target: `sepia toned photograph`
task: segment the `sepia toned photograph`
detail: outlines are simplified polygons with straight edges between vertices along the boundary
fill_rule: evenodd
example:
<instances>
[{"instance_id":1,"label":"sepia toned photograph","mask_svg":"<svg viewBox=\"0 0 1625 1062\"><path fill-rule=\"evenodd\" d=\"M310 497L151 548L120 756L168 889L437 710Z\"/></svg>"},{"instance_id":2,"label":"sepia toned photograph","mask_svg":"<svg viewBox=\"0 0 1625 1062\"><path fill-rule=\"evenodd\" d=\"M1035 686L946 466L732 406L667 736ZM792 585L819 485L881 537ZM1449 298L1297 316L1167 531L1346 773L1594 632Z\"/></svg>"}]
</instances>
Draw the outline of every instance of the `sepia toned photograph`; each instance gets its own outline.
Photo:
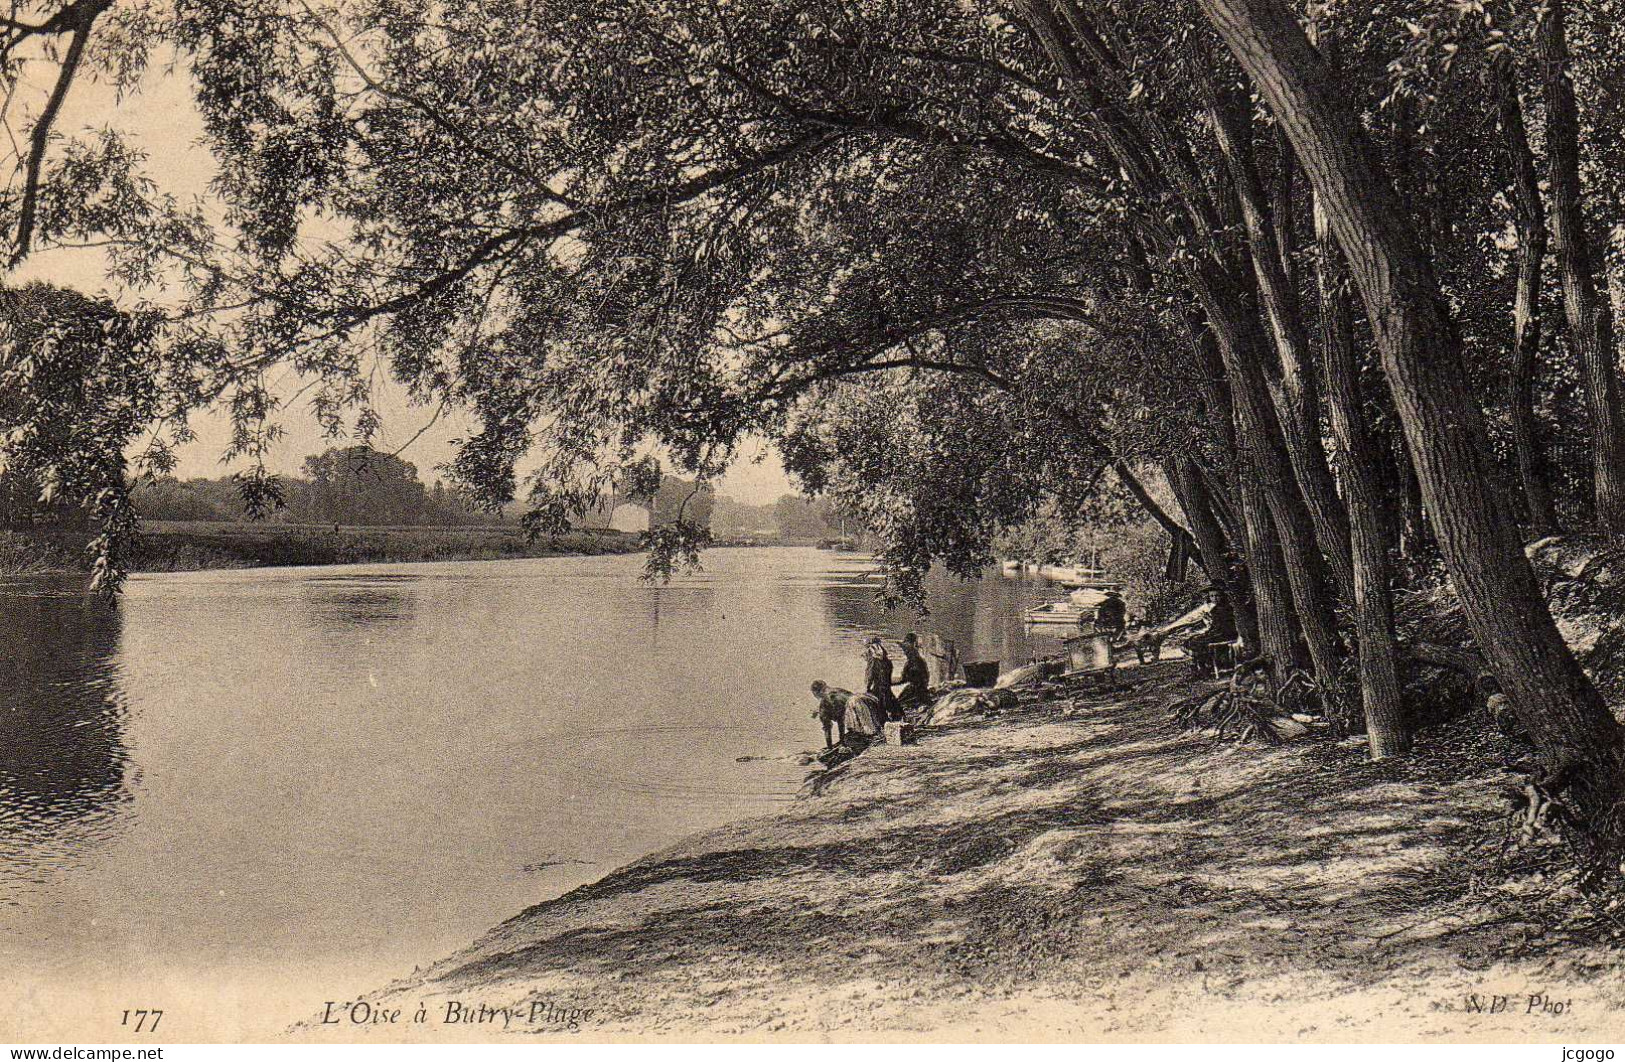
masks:
<instances>
[{"instance_id":1,"label":"sepia toned photograph","mask_svg":"<svg viewBox=\"0 0 1625 1062\"><path fill-rule=\"evenodd\" d=\"M1515 1045L1553 1061L1606 1062L1625 1029L1625 1L1580 0L2 0L0 40L0 1037L14 1058L163 1060L167 1045L587 1045L622 1043L1272 1045Z\"/></svg>"}]
</instances>

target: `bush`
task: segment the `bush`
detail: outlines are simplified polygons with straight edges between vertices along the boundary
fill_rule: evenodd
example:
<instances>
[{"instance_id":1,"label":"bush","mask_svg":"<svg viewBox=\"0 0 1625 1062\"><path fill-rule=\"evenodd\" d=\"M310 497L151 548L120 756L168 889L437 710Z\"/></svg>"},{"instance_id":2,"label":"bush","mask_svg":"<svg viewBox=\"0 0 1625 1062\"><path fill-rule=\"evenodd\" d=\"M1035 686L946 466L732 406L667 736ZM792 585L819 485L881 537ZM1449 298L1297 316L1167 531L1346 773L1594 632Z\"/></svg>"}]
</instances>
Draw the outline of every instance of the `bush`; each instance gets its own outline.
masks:
<instances>
[{"instance_id":1,"label":"bush","mask_svg":"<svg viewBox=\"0 0 1625 1062\"><path fill-rule=\"evenodd\" d=\"M82 556L76 556L74 551L51 538L0 529L0 575L12 576L66 573L84 570L87 566Z\"/></svg>"}]
</instances>

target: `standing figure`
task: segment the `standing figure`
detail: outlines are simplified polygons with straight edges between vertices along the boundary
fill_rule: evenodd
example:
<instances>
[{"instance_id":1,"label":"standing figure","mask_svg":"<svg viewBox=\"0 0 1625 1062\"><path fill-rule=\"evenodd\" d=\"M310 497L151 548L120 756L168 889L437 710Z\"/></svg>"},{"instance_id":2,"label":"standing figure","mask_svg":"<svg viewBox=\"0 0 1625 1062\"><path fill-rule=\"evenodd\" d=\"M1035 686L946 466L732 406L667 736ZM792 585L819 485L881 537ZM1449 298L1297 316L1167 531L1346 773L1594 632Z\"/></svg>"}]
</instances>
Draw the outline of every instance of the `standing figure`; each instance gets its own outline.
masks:
<instances>
[{"instance_id":1,"label":"standing figure","mask_svg":"<svg viewBox=\"0 0 1625 1062\"><path fill-rule=\"evenodd\" d=\"M1097 607L1094 622L1097 630L1109 635L1114 641L1121 638L1126 628L1126 604L1117 590L1108 590L1104 599Z\"/></svg>"},{"instance_id":2,"label":"standing figure","mask_svg":"<svg viewBox=\"0 0 1625 1062\"><path fill-rule=\"evenodd\" d=\"M892 689L893 666L879 636L870 636L866 642L866 693L875 699L878 705L882 721L901 719L901 711Z\"/></svg>"},{"instance_id":3,"label":"standing figure","mask_svg":"<svg viewBox=\"0 0 1625 1062\"><path fill-rule=\"evenodd\" d=\"M930 704L929 683L929 666L920 651L918 637L911 631L903 637L902 646L906 658L899 678L895 684L903 686L897 697L902 709Z\"/></svg>"}]
</instances>

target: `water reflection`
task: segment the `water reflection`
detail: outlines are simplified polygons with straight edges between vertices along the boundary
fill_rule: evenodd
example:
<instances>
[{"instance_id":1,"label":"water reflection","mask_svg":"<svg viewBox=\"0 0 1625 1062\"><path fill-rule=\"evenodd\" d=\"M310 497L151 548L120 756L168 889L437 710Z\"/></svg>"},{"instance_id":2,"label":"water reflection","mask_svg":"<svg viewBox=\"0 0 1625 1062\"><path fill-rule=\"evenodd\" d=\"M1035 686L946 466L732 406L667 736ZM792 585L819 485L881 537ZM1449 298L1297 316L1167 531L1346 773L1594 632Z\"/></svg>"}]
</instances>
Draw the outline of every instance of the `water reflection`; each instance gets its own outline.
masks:
<instances>
[{"instance_id":1,"label":"water reflection","mask_svg":"<svg viewBox=\"0 0 1625 1062\"><path fill-rule=\"evenodd\" d=\"M673 633L680 638L686 633L682 620L695 615L707 615L717 608L716 588L701 574L674 581L668 584L640 585L637 610L641 614L633 617L634 623L640 623L645 636L644 641L648 648L662 645L662 622L664 617L669 629L673 620L679 621Z\"/></svg>"},{"instance_id":2,"label":"water reflection","mask_svg":"<svg viewBox=\"0 0 1625 1062\"><path fill-rule=\"evenodd\" d=\"M136 970L135 960L189 970L231 963L256 987L280 969L294 992L358 990L440 957L515 912L693 832L776 806L803 784L802 751L821 743L807 684L816 677L852 687L862 681L861 637L875 631L894 641L909 629L955 638L967 656L1018 662L1039 648L1021 629L1021 609L1057 592L1041 584L933 576L929 617L881 610L869 558L792 549L742 549L707 554L705 571L659 587L640 582L641 557L549 558L483 563L188 573L134 578L117 609L78 597L0 596L0 952L0 963Z\"/></svg>"},{"instance_id":3,"label":"water reflection","mask_svg":"<svg viewBox=\"0 0 1625 1062\"><path fill-rule=\"evenodd\" d=\"M407 574L372 574L365 576L327 576L310 579L301 589L305 611L316 624L353 628L366 628L409 621L412 617L415 601L412 584L419 582L422 576Z\"/></svg>"},{"instance_id":4,"label":"water reflection","mask_svg":"<svg viewBox=\"0 0 1625 1062\"><path fill-rule=\"evenodd\" d=\"M874 632L894 641L907 632L933 633L954 641L963 660L1000 660L1007 669L1059 651L1061 637L1072 632L1054 628L1031 628L1024 624L1024 612L1035 605L1061 597L1061 589L1046 580L1005 579L992 572L982 579L966 580L935 570L926 578L926 615L911 609L886 610L876 597L881 585L877 578L867 578L871 562L842 559L831 564L839 569L851 565L854 570L839 572L846 577L819 585L820 603L832 627L858 638Z\"/></svg>"},{"instance_id":5,"label":"water reflection","mask_svg":"<svg viewBox=\"0 0 1625 1062\"><path fill-rule=\"evenodd\" d=\"M0 676L0 857L15 870L0 878L8 886L27 881L38 883L74 863L118 828L129 797L124 729L126 716L116 661L121 633L121 616L117 605L99 599L55 593L49 587L32 594L13 587L0 589Z\"/></svg>"}]
</instances>

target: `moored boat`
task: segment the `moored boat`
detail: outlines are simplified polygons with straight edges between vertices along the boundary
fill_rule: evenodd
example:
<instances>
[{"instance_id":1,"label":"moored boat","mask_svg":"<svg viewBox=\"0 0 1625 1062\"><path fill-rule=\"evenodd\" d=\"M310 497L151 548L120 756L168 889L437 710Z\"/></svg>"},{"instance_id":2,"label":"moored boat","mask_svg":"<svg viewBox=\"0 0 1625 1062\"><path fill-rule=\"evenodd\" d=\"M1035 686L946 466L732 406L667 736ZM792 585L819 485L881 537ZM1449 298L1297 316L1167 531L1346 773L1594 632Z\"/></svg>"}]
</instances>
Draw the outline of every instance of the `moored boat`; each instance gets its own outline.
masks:
<instances>
[{"instance_id":1,"label":"moored boat","mask_svg":"<svg viewBox=\"0 0 1625 1062\"><path fill-rule=\"evenodd\" d=\"M1082 565L1043 564L1038 567L1037 572L1041 576L1066 585L1080 587L1097 587L1103 589L1120 589L1120 583L1114 579L1103 569Z\"/></svg>"},{"instance_id":2,"label":"moored boat","mask_svg":"<svg viewBox=\"0 0 1625 1062\"><path fill-rule=\"evenodd\" d=\"M1093 609L1085 609L1063 600L1034 607L1025 613L1025 623L1032 625L1061 625L1076 626L1087 616L1093 616Z\"/></svg>"},{"instance_id":3,"label":"moored boat","mask_svg":"<svg viewBox=\"0 0 1625 1062\"><path fill-rule=\"evenodd\" d=\"M1121 583L1112 580L1100 579L1090 585L1073 590L1065 599L1044 604L1029 610L1025 613L1025 621L1029 624L1039 625L1078 624L1086 620L1093 621L1098 606L1106 599L1107 590L1120 590Z\"/></svg>"}]
</instances>

